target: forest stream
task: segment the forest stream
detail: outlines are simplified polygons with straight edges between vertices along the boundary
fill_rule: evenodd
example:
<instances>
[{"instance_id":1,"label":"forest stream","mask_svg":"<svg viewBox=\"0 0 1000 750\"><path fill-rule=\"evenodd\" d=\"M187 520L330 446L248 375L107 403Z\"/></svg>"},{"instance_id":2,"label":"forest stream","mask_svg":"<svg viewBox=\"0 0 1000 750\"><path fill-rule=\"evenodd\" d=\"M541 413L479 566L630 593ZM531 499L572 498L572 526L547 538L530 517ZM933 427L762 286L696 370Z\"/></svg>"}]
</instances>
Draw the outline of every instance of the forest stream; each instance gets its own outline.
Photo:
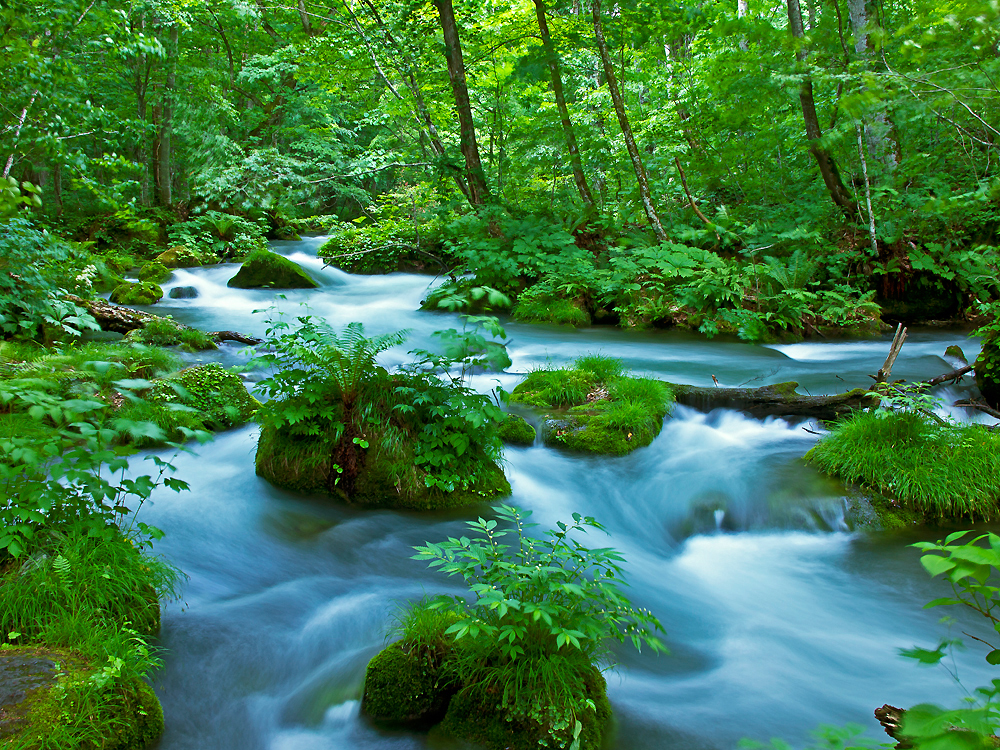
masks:
<instances>
[{"instance_id":1,"label":"forest stream","mask_svg":"<svg viewBox=\"0 0 1000 750\"><path fill-rule=\"evenodd\" d=\"M704 414L679 406L652 445L623 458L570 455L538 445L505 450L513 504L530 510L544 527L580 511L606 524L611 537L590 540L596 546L614 546L625 554L633 601L651 610L666 627L669 656L622 649L607 684L618 727L611 746L619 750L654 748L732 748L741 737L802 743L819 724L862 723L873 737L884 738L871 712L881 704L958 703L962 691L943 667L922 667L896 653L915 644L931 647L949 634L938 610L922 610L923 603L945 593L944 583L927 577L910 542L943 536L939 529L884 534L851 528L847 490L799 461L822 427L778 419L756 420L726 409ZM427 748L422 734L374 729L359 715L359 699L366 663L385 643L402 602L459 588L411 558L412 546L458 534L475 511L435 515L359 510L328 500L298 496L275 489L253 473L257 426L228 431L176 460L178 475L191 483L190 493L158 492L141 516L167 533L155 549L188 575L181 601L166 605L162 633L166 666L153 680L167 719L160 749L331 750ZM698 385L754 385L797 380L803 393L832 393L867 384L886 356L889 340L819 340L787 345L758 346L675 331L634 332L601 327L583 329L507 323L513 365L502 375L476 375L475 386L487 392L497 380L509 391L527 371L550 362L560 366L589 351L614 355L636 372ZM462 325L455 315L418 311L432 277L415 275L355 276L323 266L316 254L323 237L273 243L272 248L307 268L322 286L314 290L285 292L282 310L299 315L299 302L337 326L360 320L369 334L411 328L407 344L382 358L387 367L404 361L406 349L429 346L432 331ZM227 289L235 264L177 270L164 287L195 286L196 299L162 299L155 311L205 330L230 329L260 335L273 291ZM960 344L971 361L978 347L960 331L912 331L892 375L921 380L953 369L943 356L946 346ZM989 682L991 668L978 652L957 653L955 666L966 688ZM225 345L218 353L189 355L191 359L245 362L243 347ZM946 403L966 395L959 386L948 391Z\"/></svg>"}]
</instances>

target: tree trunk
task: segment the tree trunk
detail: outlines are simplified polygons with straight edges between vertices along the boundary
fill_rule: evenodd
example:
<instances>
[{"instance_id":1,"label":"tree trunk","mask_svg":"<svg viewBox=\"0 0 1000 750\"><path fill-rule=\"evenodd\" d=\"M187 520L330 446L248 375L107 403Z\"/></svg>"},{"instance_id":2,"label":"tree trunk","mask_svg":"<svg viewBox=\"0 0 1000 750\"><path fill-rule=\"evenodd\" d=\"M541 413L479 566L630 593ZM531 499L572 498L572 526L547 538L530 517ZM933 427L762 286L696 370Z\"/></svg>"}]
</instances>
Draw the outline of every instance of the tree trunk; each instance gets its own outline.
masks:
<instances>
[{"instance_id":1,"label":"tree trunk","mask_svg":"<svg viewBox=\"0 0 1000 750\"><path fill-rule=\"evenodd\" d=\"M622 95L617 82L612 61L609 54L602 27L600 0L592 0L592 7L595 36L601 58L604 74L607 81L616 113L637 180L645 213L658 240L662 242L667 239L653 203L648 183L647 174L627 118Z\"/></svg>"},{"instance_id":2,"label":"tree trunk","mask_svg":"<svg viewBox=\"0 0 1000 750\"><path fill-rule=\"evenodd\" d=\"M749 4L748 0L738 0L738 18L745 18L749 12ZM744 51L748 51L748 43L745 35L741 35L738 43L741 50Z\"/></svg>"},{"instance_id":3,"label":"tree trunk","mask_svg":"<svg viewBox=\"0 0 1000 750\"><path fill-rule=\"evenodd\" d=\"M872 125L864 127L864 134L870 155L890 171L897 166L899 159L899 147L894 128L885 107L880 107L871 115ZM869 22L871 15L867 0L847 0L848 14L857 56L867 70L871 66L874 50L871 43L869 31Z\"/></svg>"},{"instance_id":4,"label":"tree trunk","mask_svg":"<svg viewBox=\"0 0 1000 750\"><path fill-rule=\"evenodd\" d=\"M434 4L438 11L444 38L447 64L460 126L460 145L466 164L466 179L469 190L469 200L472 205L482 205L491 199L480 156L472 113L460 40L458 34L451 0L434 0Z\"/></svg>"},{"instance_id":5,"label":"tree trunk","mask_svg":"<svg viewBox=\"0 0 1000 750\"><path fill-rule=\"evenodd\" d=\"M824 181L834 203L839 206L850 221L857 216L857 207L853 198L842 181L834 159L819 143L822 133L816 112L813 94L813 87L810 75L806 72L800 85L799 96L811 151L815 157ZM804 39L804 32L799 0L787 0L787 10L790 30L795 38ZM799 63L805 63L806 52L803 46L796 53Z\"/></svg>"},{"instance_id":6,"label":"tree trunk","mask_svg":"<svg viewBox=\"0 0 1000 750\"><path fill-rule=\"evenodd\" d=\"M534 0L538 23L552 82L553 91L560 117L565 140L568 149L575 182L581 197L588 204L594 203L583 169L575 135L564 94L559 59L551 39L546 17L544 0Z\"/></svg>"},{"instance_id":7,"label":"tree trunk","mask_svg":"<svg viewBox=\"0 0 1000 750\"><path fill-rule=\"evenodd\" d=\"M173 96L176 84L176 70L178 47L179 28L177 24L170 26L167 52L166 71L161 110L159 140L156 158L156 176L157 198L160 205L168 207L172 205L172 179L171 175L172 155L172 132Z\"/></svg>"}]
</instances>

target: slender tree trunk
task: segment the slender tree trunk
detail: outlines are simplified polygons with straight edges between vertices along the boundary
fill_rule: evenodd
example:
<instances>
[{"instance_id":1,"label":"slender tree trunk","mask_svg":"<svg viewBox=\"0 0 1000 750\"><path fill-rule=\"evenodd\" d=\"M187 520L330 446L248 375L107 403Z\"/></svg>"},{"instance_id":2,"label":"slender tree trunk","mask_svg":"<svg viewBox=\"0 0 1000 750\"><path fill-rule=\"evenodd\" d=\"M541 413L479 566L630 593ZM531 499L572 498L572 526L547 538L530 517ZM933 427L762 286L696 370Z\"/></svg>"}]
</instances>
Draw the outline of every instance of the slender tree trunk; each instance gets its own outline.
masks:
<instances>
[{"instance_id":1,"label":"slender tree trunk","mask_svg":"<svg viewBox=\"0 0 1000 750\"><path fill-rule=\"evenodd\" d=\"M602 63L604 74L607 81L616 113L637 180L645 213L658 240L662 242L667 239L653 203L648 183L647 175L626 114L623 98L616 79L613 64L609 54L602 27L600 0L592 0L592 7L595 35Z\"/></svg>"},{"instance_id":2,"label":"slender tree trunk","mask_svg":"<svg viewBox=\"0 0 1000 750\"><path fill-rule=\"evenodd\" d=\"M873 159L891 171L897 166L899 159L899 146L894 127L885 108L880 106L872 115L872 125L865 125L863 129L869 152ZM871 43L869 31L870 12L868 0L847 0L849 19L857 57L867 70L871 66L874 51Z\"/></svg>"},{"instance_id":3,"label":"slender tree trunk","mask_svg":"<svg viewBox=\"0 0 1000 750\"><path fill-rule=\"evenodd\" d=\"M815 157L824 181L834 203L840 207L848 219L853 220L857 214L857 206L842 181L834 159L819 143L822 133L816 112L813 94L813 87L810 75L806 72L800 85L799 96L811 151ZM787 8L790 30L797 39L804 39L801 11L798 0L787 0ZM797 58L800 63L805 63L806 51L801 47L797 52Z\"/></svg>"},{"instance_id":4,"label":"slender tree trunk","mask_svg":"<svg viewBox=\"0 0 1000 750\"><path fill-rule=\"evenodd\" d=\"M173 23L169 30L169 42L167 48L167 55L165 81L161 108L159 142L156 157L156 175L157 197L159 205L168 207L172 205L172 133L173 97L176 84L176 68L178 49L179 26Z\"/></svg>"},{"instance_id":5,"label":"slender tree trunk","mask_svg":"<svg viewBox=\"0 0 1000 750\"><path fill-rule=\"evenodd\" d=\"M738 5L737 10L739 19L745 18L749 12L749 4L748 0L738 0ZM748 43L745 35L741 35L739 41L739 46L742 51L748 51Z\"/></svg>"},{"instance_id":6,"label":"slender tree trunk","mask_svg":"<svg viewBox=\"0 0 1000 750\"><path fill-rule=\"evenodd\" d=\"M469 189L469 200L472 205L482 205L492 199L485 177L476 136L467 83L464 63L451 0L434 0L434 4L438 11L444 38L447 64L460 126L460 145L466 164L466 178Z\"/></svg>"},{"instance_id":7,"label":"slender tree trunk","mask_svg":"<svg viewBox=\"0 0 1000 750\"><path fill-rule=\"evenodd\" d=\"M564 136L569 153L575 183L582 199L589 204L593 204L594 200L584 173L582 162L564 94L559 59L551 39L546 17L544 0L534 0L538 23L552 82L553 91L560 117Z\"/></svg>"},{"instance_id":8,"label":"slender tree trunk","mask_svg":"<svg viewBox=\"0 0 1000 750\"><path fill-rule=\"evenodd\" d=\"M14 135L12 150L6 162L2 175L5 179L8 177L13 165L18 140L29 110L38 96L39 92L36 88L32 94L29 101L22 110L18 118L17 125Z\"/></svg>"}]
</instances>

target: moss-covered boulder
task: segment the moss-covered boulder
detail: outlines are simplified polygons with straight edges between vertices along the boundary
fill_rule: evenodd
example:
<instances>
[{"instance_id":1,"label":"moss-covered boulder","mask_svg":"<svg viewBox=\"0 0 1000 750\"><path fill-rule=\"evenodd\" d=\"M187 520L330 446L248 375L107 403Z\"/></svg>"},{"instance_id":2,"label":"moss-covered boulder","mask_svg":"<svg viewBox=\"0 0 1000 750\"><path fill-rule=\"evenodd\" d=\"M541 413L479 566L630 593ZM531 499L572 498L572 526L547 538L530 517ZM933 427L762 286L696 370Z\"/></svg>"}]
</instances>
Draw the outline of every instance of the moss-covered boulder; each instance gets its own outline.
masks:
<instances>
[{"instance_id":1,"label":"moss-covered boulder","mask_svg":"<svg viewBox=\"0 0 1000 750\"><path fill-rule=\"evenodd\" d=\"M453 681L449 678L440 658L413 643L403 640L391 644L376 655L367 665L361 710L377 723L393 726L429 727L443 719L455 689Z\"/></svg>"},{"instance_id":2,"label":"moss-covered boulder","mask_svg":"<svg viewBox=\"0 0 1000 750\"><path fill-rule=\"evenodd\" d=\"M536 437L536 429L522 417L512 414L508 414L506 418L499 428L500 436L504 443L522 446L532 446Z\"/></svg>"},{"instance_id":3,"label":"moss-covered boulder","mask_svg":"<svg viewBox=\"0 0 1000 750\"><path fill-rule=\"evenodd\" d=\"M141 281L147 281L155 283L159 283L168 279L172 274L172 270L168 268L158 261L150 261L143 265L138 272L138 279Z\"/></svg>"},{"instance_id":4,"label":"moss-covered boulder","mask_svg":"<svg viewBox=\"0 0 1000 750\"><path fill-rule=\"evenodd\" d=\"M474 690L460 690L451 698L444 720L432 730L432 734L465 741L487 750L534 750L544 741L548 747L568 747L570 743L562 744L558 738L550 736L544 727L532 722L510 720L498 707L500 695L484 695ZM579 712L576 718L580 723L579 750L599 750L602 746L603 738L612 717L612 711L606 692L606 683L600 672L592 667L586 681L586 698L593 702L593 707Z\"/></svg>"},{"instance_id":5,"label":"moss-covered boulder","mask_svg":"<svg viewBox=\"0 0 1000 750\"><path fill-rule=\"evenodd\" d=\"M291 260L270 251L261 249L253 251L247 258L235 276L228 281L228 286L238 288L314 288L319 285L301 268Z\"/></svg>"},{"instance_id":6,"label":"moss-covered boulder","mask_svg":"<svg viewBox=\"0 0 1000 750\"><path fill-rule=\"evenodd\" d=\"M473 505L509 495L512 489L501 467L486 456L482 456L479 481L468 487L446 491L438 487L428 487L422 479L423 472L413 464L412 446L408 447L409 458L389 457L376 444L359 451L355 478L352 487L346 488L340 484L341 473L335 457L336 446L330 436L296 436L287 431L265 426L261 431L255 459L256 473L276 486L293 491L315 494L329 494L360 506L420 510L436 510Z\"/></svg>"},{"instance_id":7,"label":"moss-covered boulder","mask_svg":"<svg viewBox=\"0 0 1000 750\"><path fill-rule=\"evenodd\" d=\"M609 455L625 455L636 449L650 444L661 430L663 420L673 406L674 396L668 384L655 379L632 377L624 374L620 360L592 355L578 359L574 368L534 371L512 391L510 402L538 409L543 415L542 438L546 445L561 447L571 450Z\"/></svg>"},{"instance_id":8,"label":"moss-covered boulder","mask_svg":"<svg viewBox=\"0 0 1000 750\"><path fill-rule=\"evenodd\" d=\"M155 261L161 264L167 268L186 268L204 265L204 260L197 252L184 245L178 245L172 247L156 256Z\"/></svg>"},{"instance_id":9,"label":"moss-covered boulder","mask_svg":"<svg viewBox=\"0 0 1000 750\"><path fill-rule=\"evenodd\" d=\"M163 298L163 291L157 284L150 282L122 282L111 292L110 299L112 303L123 305L151 305Z\"/></svg>"},{"instance_id":10,"label":"moss-covered boulder","mask_svg":"<svg viewBox=\"0 0 1000 750\"><path fill-rule=\"evenodd\" d=\"M977 385L985 401L995 409L1000 409L1000 336L993 335L983 339L981 352L977 358L974 367Z\"/></svg>"},{"instance_id":11,"label":"moss-covered boulder","mask_svg":"<svg viewBox=\"0 0 1000 750\"><path fill-rule=\"evenodd\" d=\"M156 406L181 405L195 409L198 420L208 429L215 430L227 429L245 423L260 406L260 402L251 395L239 375L215 362L183 369L167 378L156 380L145 396L147 401Z\"/></svg>"},{"instance_id":12,"label":"moss-covered boulder","mask_svg":"<svg viewBox=\"0 0 1000 750\"><path fill-rule=\"evenodd\" d=\"M16 748L87 747L96 750L140 750L154 743L163 731L162 707L150 686L140 679L103 678L104 664L97 664L70 650L38 646L4 647L0 652L0 744Z\"/></svg>"}]
</instances>

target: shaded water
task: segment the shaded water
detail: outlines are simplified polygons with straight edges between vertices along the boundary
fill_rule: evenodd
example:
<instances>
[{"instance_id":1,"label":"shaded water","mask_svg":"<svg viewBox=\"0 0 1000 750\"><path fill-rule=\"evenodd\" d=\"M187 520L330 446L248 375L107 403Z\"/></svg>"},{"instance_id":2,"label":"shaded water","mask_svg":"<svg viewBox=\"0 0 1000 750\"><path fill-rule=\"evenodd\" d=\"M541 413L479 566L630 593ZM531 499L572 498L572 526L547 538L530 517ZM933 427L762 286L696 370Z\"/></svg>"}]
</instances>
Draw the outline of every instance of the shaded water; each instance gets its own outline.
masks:
<instances>
[{"instance_id":1,"label":"shaded water","mask_svg":"<svg viewBox=\"0 0 1000 750\"><path fill-rule=\"evenodd\" d=\"M844 519L845 490L799 462L816 437L784 419L754 420L724 409L705 415L680 406L651 446L622 459L569 455L539 446L506 450L513 503L529 509L546 526L577 511L601 519L626 558L635 602L652 610L667 627L671 656L620 651L618 669L607 677L618 724L613 748L728 748L743 736L763 740L777 735L799 744L818 723L859 722L878 732L871 710L885 702L907 705L926 700L957 704L961 693L942 668L922 669L896 655L897 648L933 644L946 631L921 604L943 593L941 583L928 580L908 543L922 536L853 532ZM159 493L143 515L168 533L156 548L189 575L182 602L166 607L162 637L168 652L166 669L154 681L168 720L161 750L213 748L292 750L428 748L426 736L373 729L358 714L358 700L366 663L384 644L399 602L456 589L410 558L413 545L455 534L475 512L435 515L356 510L322 499L293 496L254 476L255 426L231 431L175 462L191 493ZM582 330L510 324L512 367L502 376L479 376L477 385L487 389L494 377L510 390L529 368L599 350L620 357L634 370L685 383L737 385L797 380L810 393L825 393L865 384L884 359L888 341L834 341L763 347L672 332L629 332L600 328ZM338 326L359 319L371 334L410 327L410 347L426 346L432 331L458 325L455 316L416 311L431 279L412 275L360 277L322 268L314 253L321 239L273 245L308 268L323 285L317 290L289 292L279 306L297 315L300 301ZM161 301L156 311L204 328L262 333L266 323L251 311L273 304L274 292L227 289L236 266L180 270L166 286L195 286L198 298ZM976 347L959 333L914 332L893 370L900 378L926 378L951 369L941 355L948 344L964 345L971 360ZM978 652L960 655L961 677L970 689L992 677ZM206 359L239 362L240 348L228 347ZM406 359L403 350L386 353L386 365Z\"/></svg>"}]
</instances>

